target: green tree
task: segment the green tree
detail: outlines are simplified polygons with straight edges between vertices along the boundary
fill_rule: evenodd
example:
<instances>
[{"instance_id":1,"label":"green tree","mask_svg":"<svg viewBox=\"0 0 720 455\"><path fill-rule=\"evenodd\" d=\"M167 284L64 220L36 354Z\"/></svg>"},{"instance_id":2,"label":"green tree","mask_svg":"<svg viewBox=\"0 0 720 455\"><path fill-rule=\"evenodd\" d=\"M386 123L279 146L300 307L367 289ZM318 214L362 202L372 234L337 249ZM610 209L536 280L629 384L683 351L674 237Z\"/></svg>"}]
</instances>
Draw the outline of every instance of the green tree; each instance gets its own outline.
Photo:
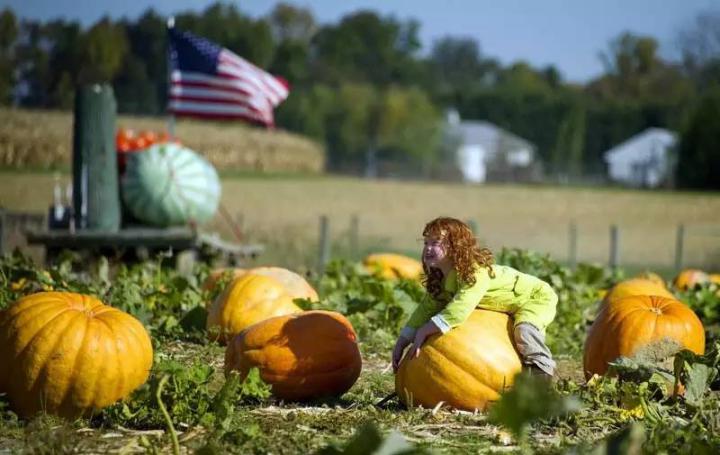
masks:
<instances>
[{"instance_id":1,"label":"green tree","mask_svg":"<svg viewBox=\"0 0 720 455\"><path fill-rule=\"evenodd\" d=\"M418 84L422 71L422 66L414 55L419 49L418 25L415 21L399 22L391 18L382 18L372 11L361 11L344 17L339 24L322 27L313 40L311 64L315 80L325 81L335 85L345 81L364 82L379 86L386 86L392 83L407 84Z\"/></svg>"},{"instance_id":2,"label":"green tree","mask_svg":"<svg viewBox=\"0 0 720 455\"><path fill-rule=\"evenodd\" d=\"M318 28L313 15L309 9L295 6L285 3L278 3L268 17L274 39L278 42L288 41L308 44L316 32Z\"/></svg>"},{"instance_id":3,"label":"green tree","mask_svg":"<svg viewBox=\"0 0 720 455\"><path fill-rule=\"evenodd\" d=\"M586 115L584 107L575 104L568 112L560 124L557 135L557 140L552 153L552 168L555 173L562 173L570 176L577 177L581 175L583 171L586 127Z\"/></svg>"},{"instance_id":4,"label":"green tree","mask_svg":"<svg viewBox=\"0 0 720 455\"><path fill-rule=\"evenodd\" d=\"M438 90L448 90L452 88L461 90L472 85L481 85L488 69L481 57L479 45L473 38L458 38L447 36L436 41L433 45L430 57L430 63L436 82L442 86Z\"/></svg>"},{"instance_id":5,"label":"green tree","mask_svg":"<svg viewBox=\"0 0 720 455\"><path fill-rule=\"evenodd\" d=\"M690 117L686 127L682 133L678 152L677 175L678 186L685 188L708 189L720 190L720 180L717 175L720 168L720 88L715 88L708 92L701 100L699 104Z\"/></svg>"},{"instance_id":6,"label":"green tree","mask_svg":"<svg viewBox=\"0 0 720 455\"><path fill-rule=\"evenodd\" d=\"M17 20L13 12L8 7L0 12L0 105L6 105L12 103L13 91L15 84L15 62L14 47L18 37L19 29Z\"/></svg>"},{"instance_id":7,"label":"green tree","mask_svg":"<svg viewBox=\"0 0 720 455\"><path fill-rule=\"evenodd\" d=\"M129 47L124 28L114 23L108 18L103 18L91 27L83 36L81 42L81 52L82 66L78 75L78 83L82 84L112 81L121 68Z\"/></svg>"}]
</instances>

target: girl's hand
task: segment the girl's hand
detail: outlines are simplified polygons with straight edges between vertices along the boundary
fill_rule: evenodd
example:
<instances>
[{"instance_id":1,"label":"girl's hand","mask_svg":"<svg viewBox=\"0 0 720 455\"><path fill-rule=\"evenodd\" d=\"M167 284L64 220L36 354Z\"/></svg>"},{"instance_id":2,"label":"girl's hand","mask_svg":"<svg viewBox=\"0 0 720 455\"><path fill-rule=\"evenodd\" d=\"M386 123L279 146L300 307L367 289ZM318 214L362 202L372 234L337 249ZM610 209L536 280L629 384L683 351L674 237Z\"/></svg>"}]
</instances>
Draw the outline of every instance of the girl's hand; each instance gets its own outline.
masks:
<instances>
[{"instance_id":1,"label":"girl's hand","mask_svg":"<svg viewBox=\"0 0 720 455\"><path fill-rule=\"evenodd\" d=\"M407 346L411 343L410 339L403 337L399 337L396 343L392 353L392 362L393 372L396 373L399 367L400 362L403 356L404 351Z\"/></svg>"},{"instance_id":2,"label":"girl's hand","mask_svg":"<svg viewBox=\"0 0 720 455\"><path fill-rule=\"evenodd\" d=\"M431 320L417 330L413 344L406 355L406 357L415 358L419 356L421 346L422 346L427 338L432 335L441 331Z\"/></svg>"}]
</instances>

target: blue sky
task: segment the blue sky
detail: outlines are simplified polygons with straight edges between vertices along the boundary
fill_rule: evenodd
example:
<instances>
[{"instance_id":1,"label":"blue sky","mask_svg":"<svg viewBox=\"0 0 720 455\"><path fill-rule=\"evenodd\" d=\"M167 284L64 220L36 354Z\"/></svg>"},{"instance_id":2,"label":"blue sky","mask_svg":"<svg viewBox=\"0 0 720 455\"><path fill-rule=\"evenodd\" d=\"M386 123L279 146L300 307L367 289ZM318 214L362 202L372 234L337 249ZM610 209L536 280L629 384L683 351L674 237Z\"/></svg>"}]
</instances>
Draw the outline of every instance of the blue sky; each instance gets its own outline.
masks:
<instances>
[{"instance_id":1,"label":"blue sky","mask_svg":"<svg viewBox=\"0 0 720 455\"><path fill-rule=\"evenodd\" d=\"M310 8L319 23L335 22L345 14L361 9L369 9L401 19L415 18L421 23L420 36L426 50L436 38L447 35L473 37L478 41L484 54L498 59L504 64L523 59L535 66L556 65L566 80L585 82L601 73L603 68L598 55L613 37L626 30L654 36L661 43L661 53L670 59L677 56L677 33L690 24L699 12L713 8L720 9L720 0L462 0L301 0L287 2ZM213 2L209 0L161 0L155 1L117 0L1 0L0 6L7 5L22 17L46 20L59 17L78 20L86 26L103 16L135 18L151 6L164 15L185 10L201 10ZM234 2L243 12L254 17L266 15L277 2L273 1L250 0Z\"/></svg>"}]
</instances>

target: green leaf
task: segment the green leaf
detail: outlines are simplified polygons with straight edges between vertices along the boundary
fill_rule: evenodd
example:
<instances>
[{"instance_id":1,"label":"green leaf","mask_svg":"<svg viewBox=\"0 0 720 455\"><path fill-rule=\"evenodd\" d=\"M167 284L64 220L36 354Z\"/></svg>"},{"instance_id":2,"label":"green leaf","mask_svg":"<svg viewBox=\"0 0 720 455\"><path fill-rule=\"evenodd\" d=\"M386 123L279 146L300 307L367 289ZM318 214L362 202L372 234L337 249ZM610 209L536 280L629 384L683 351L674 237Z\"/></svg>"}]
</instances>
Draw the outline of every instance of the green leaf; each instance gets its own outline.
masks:
<instances>
[{"instance_id":1,"label":"green leaf","mask_svg":"<svg viewBox=\"0 0 720 455\"><path fill-rule=\"evenodd\" d=\"M689 366L684 384L686 389L685 394L685 399L688 404L695 407L701 407L703 400L703 396L709 385L713 373L710 367L701 363L696 363Z\"/></svg>"},{"instance_id":2,"label":"green leaf","mask_svg":"<svg viewBox=\"0 0 720 455\"><path fill-rule=\"evenodd\" d=\"M547 380L525 373L521 373L516 376L513 387L502 395L500 399L491 409L489 417L491 422L502 425L508 429L519 439L524 439L531 424L543 420L576 412L580 409L580 403L577 397L562 395L555 391Z\"/></svg>"}]
</instances>

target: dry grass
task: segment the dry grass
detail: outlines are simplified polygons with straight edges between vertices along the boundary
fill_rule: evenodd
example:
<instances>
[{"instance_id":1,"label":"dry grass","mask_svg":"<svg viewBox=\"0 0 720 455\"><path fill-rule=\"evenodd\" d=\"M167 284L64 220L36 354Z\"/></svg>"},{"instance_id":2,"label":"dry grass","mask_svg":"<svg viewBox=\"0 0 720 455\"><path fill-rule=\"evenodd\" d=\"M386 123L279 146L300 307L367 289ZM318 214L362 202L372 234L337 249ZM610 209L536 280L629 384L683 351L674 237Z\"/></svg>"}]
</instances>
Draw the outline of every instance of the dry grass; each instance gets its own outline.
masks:
<instances>
[{"instance_id":1,"label":"dry grass","mask_svg":"<svg viewBox=\"0 0 720 455\"><path fill-rule=\"evenodd\" d=\"M288 172L320 172L324 167L324 151L320 145L306 138L280 131L270 132L261 129L249 127L239 122L221 123L180 120L176 126L176 134L184 144L204 155L221 170ZM50 169L69 167L72 153L72 113L53 111L33 111L2 108L0 112L0 166L16 168L28 167ZM162 131L168 126L164 118L118 116L118 126L132 129Z\"/></svg>"},{"instance_id":2,"label":"dry grass","mask_svg":"<svg viewBox=\"0 0 720 455\"><path fill-rule=\"evenodd\" d=\"M621 236L620 264L671 269L674 262L675 234L678 223L686 224L685 263L711 270L720 270L720 195L568 188L491 185L469 185L417 182L375 181L336 177L298 178L265 178L249 177L223 179L223 204L232 215L240 215L249 238L270 244L272 255L264 259L290 265L312 264L315 259L319 215L329 215L332 236L338 251L347 244L347 235L352 215L360 217L361 250L380 248L419 253L419 238L424 223L436 216L447 215L477 222L481 240L495 250L503 246L527 248L550 253L561 261L568 257L568 223L575 221L578 227L578 258L583 261L607 262L609 246L609 224L618 224ZM0 173L0 205L16 210L45 211L52 197L52 174ZM231 238L230 228L219 216L211 226Z\"/></svg>"}]
</instances>

